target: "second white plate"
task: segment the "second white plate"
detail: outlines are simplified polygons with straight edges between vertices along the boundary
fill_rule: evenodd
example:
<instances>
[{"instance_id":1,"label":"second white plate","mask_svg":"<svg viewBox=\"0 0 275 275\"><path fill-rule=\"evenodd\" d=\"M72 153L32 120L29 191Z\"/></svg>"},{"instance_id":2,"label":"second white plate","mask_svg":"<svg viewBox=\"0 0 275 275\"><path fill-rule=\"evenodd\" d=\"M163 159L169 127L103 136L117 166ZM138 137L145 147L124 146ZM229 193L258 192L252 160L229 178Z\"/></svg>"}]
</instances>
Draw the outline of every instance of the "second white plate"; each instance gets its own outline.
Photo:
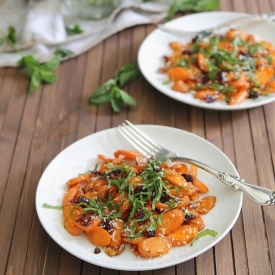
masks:
<instances>
[{"instance_id":1,"label":"second white plate","mask_svg":"<svg viewBox=\"0 0 275 275\"><path fill-rule=\"evenodd\" d=\"M155 29L143 42L138 53L138 63L142 73L149 83L162 93L178 101L191 105L207 109L224 110L238 110L251 108L267 104L275 100L275 94L273 94L255 99L248 99L240 105L234 106L228 106L225 101L220 101L209 103L203 101L195 98L191 93L185 94L173 91L171 85L163 84L169 79L166 75L158 73L158 69L163 66L163 57L171 54L171 50L169 48L169 43L173 41L178 41L182 43L186 43L190 41L189 37L184 38L177 36L165 33L158 29ZM217 26L217 25L229 20L240 17L248 16L249 14L232 12L206 12L202 13L192 14L175 19L166 23L165 26L173 29L180 30L198 31ZM275 23L267 21L263 21L259 22L252 22L241 25L241 29L249 33L260 36L264 40L268 41L275 45L275 38L274 34L275 30Z\"/></svg>"}]
</instances>

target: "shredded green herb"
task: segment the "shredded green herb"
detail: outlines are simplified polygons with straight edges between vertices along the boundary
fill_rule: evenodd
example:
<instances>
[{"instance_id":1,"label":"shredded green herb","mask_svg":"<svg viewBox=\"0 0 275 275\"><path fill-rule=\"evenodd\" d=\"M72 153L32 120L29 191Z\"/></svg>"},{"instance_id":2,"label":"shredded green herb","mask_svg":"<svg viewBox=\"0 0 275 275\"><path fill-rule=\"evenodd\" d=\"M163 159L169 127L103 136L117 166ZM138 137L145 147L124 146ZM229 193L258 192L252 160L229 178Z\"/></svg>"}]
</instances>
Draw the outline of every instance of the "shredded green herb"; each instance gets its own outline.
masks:
<instances>
[{"instance_id":1,"label":"shredded green herb","mask_svg":"<svg viewBox=\"0 0 275 275\"><path fill-rule=\"evenodd\" d=\"M198 240L203 237L204 237L208 235L214 237L218 234L216 231L210 229L206 229L200 232L199 233L192 241L190 244L190 246L193 246L194 242Z\"/></svg>"},{"instance_id":2,"label":"shredded green herb","mask_svg":"<svg viewBox=\"0 0 275 275\"><path fill-rule=\"evenodd\" d=\"M63 208L63 206L53 206L46 203L43 203L42 207L45 208L49 209L62 210Z\"/></svg>"}]
</instances>

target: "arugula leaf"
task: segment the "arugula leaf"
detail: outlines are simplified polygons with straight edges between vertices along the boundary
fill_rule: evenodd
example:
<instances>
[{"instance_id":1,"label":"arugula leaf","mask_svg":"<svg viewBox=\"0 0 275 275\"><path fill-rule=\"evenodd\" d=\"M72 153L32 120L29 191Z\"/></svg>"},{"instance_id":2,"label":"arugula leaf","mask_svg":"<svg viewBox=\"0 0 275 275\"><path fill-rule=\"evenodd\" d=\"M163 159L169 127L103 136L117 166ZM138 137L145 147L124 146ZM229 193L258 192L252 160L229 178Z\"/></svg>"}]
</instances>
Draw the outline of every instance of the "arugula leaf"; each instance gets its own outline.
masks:
<instances>
[{"instance_id":1,"label":"arugula leaf","mask_svg":"<svg viewBox=\"0 0 275 275\"><path fill-rule=\"evenodd\" d=\"M110 102L113 112L119 113L123 104L134 106L136 105L136 100L123 90L120 87L136 79L139 73L139 69L138 69L137 65L129 63L123 66L120 70L115 73L114 79L110 79L104 83L91 94L89 98L89 104L98 105L102 105Z\"/></svg>"},{"instance_id":2,"label":"arugula leaf","mask_svg":"<svg viewBox=\"0 0 275 275\"><path fill-rule=\"evenodd\" d=\"M83 31L78 24L75 24L73 28L67 27L66 25L65 29L68 36L70 36L82 33Z\"/></svg>"},{"instance_id":3,"label":"arugula leaf","mask_svg":"<svg viewBox=\"0 0 275 275\"><path fill-rule=\"evenodd\" d=\"M206 229L202 231L192 240L192 243L191 241L190 246L192 246L196 240L197 240L203 237L208 235L214 237L218 234L216 231L210 229Z\"/></svg>"},{"instance_id":4,"label":"arugula leaf","mask_svg":"<svg viewBox=\"0 0 275 275\"><path fill-rule=\"evenodd\" d=\"M220 3L220 0L175 0L171 5L168 12L167 20L171 20L177 12L201 12L214 10L218 8Z\"/></svg>"},{"instance_id":5,"label":"arugula leaf","mask_svg":"<svg viewBox=\"0 0 275 275\"><path fill-rule=\"evenodd\" d=\"M42 207L45 208L58 210L62 210L63 208L63 206L53 206L46 203L43 203Z\"/></svg>"}]
</instances>

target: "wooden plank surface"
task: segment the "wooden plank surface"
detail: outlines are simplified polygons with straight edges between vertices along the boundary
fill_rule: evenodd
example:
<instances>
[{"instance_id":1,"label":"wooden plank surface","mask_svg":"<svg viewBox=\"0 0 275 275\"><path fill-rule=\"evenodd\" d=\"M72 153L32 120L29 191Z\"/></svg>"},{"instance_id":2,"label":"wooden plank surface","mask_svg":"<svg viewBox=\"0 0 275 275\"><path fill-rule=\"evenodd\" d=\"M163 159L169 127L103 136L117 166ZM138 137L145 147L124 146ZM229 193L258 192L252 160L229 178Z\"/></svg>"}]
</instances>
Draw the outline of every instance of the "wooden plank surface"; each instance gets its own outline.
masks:
<instances>
[{"instance_id":1,"label":"wooden plank surface","mask_svg":"<svg viewBox=\"0 0 275 275\"><path fill-rule=\"evenodd\" d=\"M92 133L117 126L127 118L136 124L154 124L174 127L191 132L209 141L223 151L235 165L241 176L251 183L269 188L275 189L274 178L275 156L275 102L253 109L232 112L205 110L178 102L157 91L142 76L124 89L136 98L137 106L133 108L125 108L120 114L114 114L109 106L89 106L88 101L89 95L103 82L113 77L115 72L126 63L137 63L137 53L144 38L155 29L155 25L142 25L127 29L108 38L80 56L64 62L56 69L58 80L55 84L42 86L34 94L28 94L28 81L20 69L12 68L0 68L0 222L1 226L0 235L0 274L88 275L206 275L234 275L267 275L274 274L275 266L275 241L274 237L275 219L274 207L261 207L245 197L241 214L230 232L214 247L195 258L178 265L159 270L127 272L103 268L84 262L62 249L50 238L41 225L35 210L35 195L37 184L45 168L59 152L77 140ZM256 13L275 10L275 2L268 0L221 0L220 10Z\"/></svg>"}]
</instances>

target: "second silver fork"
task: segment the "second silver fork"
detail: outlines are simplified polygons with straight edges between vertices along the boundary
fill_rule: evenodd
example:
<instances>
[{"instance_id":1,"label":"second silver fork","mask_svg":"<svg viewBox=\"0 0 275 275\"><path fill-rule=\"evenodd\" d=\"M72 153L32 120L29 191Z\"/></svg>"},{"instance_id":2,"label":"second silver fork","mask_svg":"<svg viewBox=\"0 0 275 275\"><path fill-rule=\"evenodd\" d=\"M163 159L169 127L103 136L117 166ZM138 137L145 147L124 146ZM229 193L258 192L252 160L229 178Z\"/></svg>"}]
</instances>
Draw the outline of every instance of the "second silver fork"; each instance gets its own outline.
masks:
<instances>
[{"instance_id":1,"label":"second silver fork","mask_svg":"<svg viewBox=\"0 0 275 275\"><path fill-rule=\"evenodd\" d=\"M237 176L228 173L228 172L215 169L207 165L196 160L180 156L157 143L146 135L130 122L126 120L122 125L117 128L120 134L132 144L142 155L148 159L153 158L162 162L171 161L180 161L186 163L193 164L210 173L216 177L221 181L227 185L241 190L249 196L252 200L258 204L263 205L275 205L275 191L262 187L250 184L245 182L245 180Z\"/></svg>"}]
</instances>

